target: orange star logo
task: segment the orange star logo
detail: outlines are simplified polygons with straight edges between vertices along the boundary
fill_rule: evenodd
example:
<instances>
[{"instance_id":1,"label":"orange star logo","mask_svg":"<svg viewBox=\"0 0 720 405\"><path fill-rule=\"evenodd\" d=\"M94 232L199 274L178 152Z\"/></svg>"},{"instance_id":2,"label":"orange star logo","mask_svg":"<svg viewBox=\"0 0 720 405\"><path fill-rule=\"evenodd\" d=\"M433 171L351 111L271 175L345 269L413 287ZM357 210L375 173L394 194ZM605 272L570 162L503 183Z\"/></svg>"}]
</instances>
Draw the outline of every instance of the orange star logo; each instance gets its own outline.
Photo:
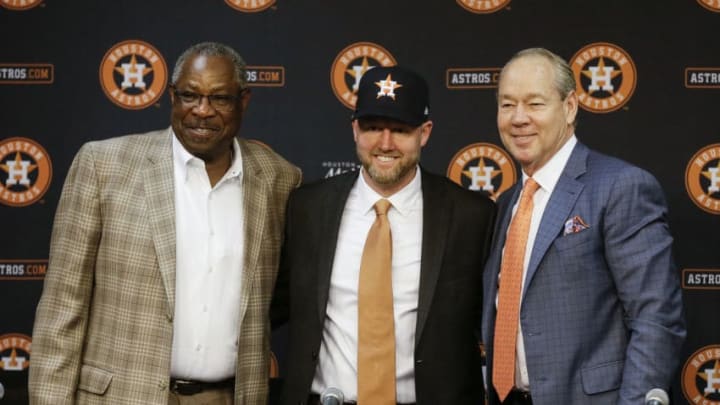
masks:
<instances>
[{"instance_id":1,"label":"orange star logo","mask_svg":"<svg viewBox=\"0 0 720 405\"><path fill-rule=\"evenodd\" d=\"M146 87L144 83L138 83L138 78L136 75L140 74L142 78L154 69L145 66L145 64L138 64L137 59L135 54L133 54L127 70L125 66L121 67L115 67L115 71L121 74L131 76L127 78L131 85L123 83L122 88L124 89L132 86L142 88L144 89ZM139 69L142 67L142 70Z\"/></svg>"},{"instance_id":2,"label":"orange star logo","mask_svg":"<svg viewBox=\"0 0 720 405\"><path fill-rule=\"evenodd\" d=\"M377 94L377 98L384 97L389 97L395 100L395 95L394 90L403 86L395 81L393 81L390 74L388 74L385 80L382 80L374 83L380 88Z\"/></svg>"},{"instance_id":3,"label":"orange star logo","mask_svg":"<svg viewBox=\"0 0 720 405\"><path fill-rule=\"evenodd\" d=\"M352 66L351 69L347 69L346 73L353 77L355 80L352 89L355 94L358 89L359 82L363 75L369 70L375 67L370 64L367 57L363 57L363 58L360 66Z\"/></svg>"},{"instance_id":4,"label":"orange star logo","mask_svg":"<svg viewBox=\"0 0 720 405\"><path fill-rule=\"evenodd\" d=\"M583 70L582 74L591 79L594 79L596 75L601 77L601 78L609 76L611 80L623 73L619 70L615 70L611 67L606 67L604 58L600 57L597 67L597 73L590 70ZM598 80L599 88L608 91L612 94L614 93L614 90L608 88L610 83L605 83L605 80L601 79ZM587 93L591 95L597 90L592 90Z\"/></svg>"},{"instance_id":5,"label":"orange star logo","mask_svg":"<svg viewBox=\"0 0 720 405\"><path fill-rule=\"evenodd\" d=\"M23 161L20 152L18 151L15 156L15 160L9 160L4 164L0 164L0 169L1 169L10 175L7 180L7 185L12 185L16 184L29 188L30 184L23 184L22 180L31 172L35 170L38 166L27 161Z\"/></svg>"}]
</instances>

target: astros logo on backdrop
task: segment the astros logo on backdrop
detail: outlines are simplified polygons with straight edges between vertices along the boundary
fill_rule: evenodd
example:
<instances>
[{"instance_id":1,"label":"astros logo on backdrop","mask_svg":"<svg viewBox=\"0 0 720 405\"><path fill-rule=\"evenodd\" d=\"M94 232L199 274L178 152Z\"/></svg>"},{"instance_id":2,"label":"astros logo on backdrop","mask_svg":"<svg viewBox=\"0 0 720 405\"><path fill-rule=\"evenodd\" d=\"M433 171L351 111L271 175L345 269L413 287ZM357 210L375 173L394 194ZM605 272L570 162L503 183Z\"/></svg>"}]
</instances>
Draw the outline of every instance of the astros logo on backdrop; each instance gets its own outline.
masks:
<instances>
[{"instance_id":1,"label":"astros logo on backdrop","mask_svg":"<svg viewBox=\"0 0 720 405\"><path fill-rule=\"evenodd\" d=\"M36 7L43 2L40 0L0 0L0 5L8 9L12 10L16 10L20 11L30 9Z\"/></svg>"},{"instance_id":2,"label":"astros logo on backdrop","mask_svg":"<svg viewBox=\"0 0 720 405\"><path fill-rule=\"evenodd\" d=\"M15 333L0 335L0 370L9 371L22 371L28 368L30 361L29 357L31 349L31 338L27 335Z\"/></svg>"},{"instance_id":3,"label":"astros logo on backdrop","mask_svg":"<svg viewBox=\"0 0 720 405\"><path fill-rule=\"evenodd\" d=\"M510 0L456 0L458 4L467 10L474 13L481 14L486 14L495 12L506 6L510 3Z\"/></svg>"},{"instance_id":4,"label":"astros logo on backdrop","mask_svg":"<svg viewBox=\"0 0 720 405\"><path fill-rule=\"evenodd\" d=\"M331 68L331 84L334 94L347 108L354 109L357 97L356 95L360 80L366 71L375 67L380 66L386 67L396 65L397 63L393 56L384 48L379 45L368 42L359 42L350 45L341 51L335 59Z\"/></svg>"},{"instance_id":5,"label":"astros logo on backdrop","mask_svg":"<svg viewBox=\"0 0 720 405\"><path fill-rule=\"evenodd\" d=\"M42 280L47 272L48 260L27 259L23 260L6 260L0 259L0 280L12 281L25 280Z\"/></svg>"},{"instance_id":6,"label":"astros logo on backdrop","mask_svg":"<svg viewBox=\"0 0 720 405\"><path fill-rule=\"evenodd\" d=\"M605 113L614 111L625 105L629 100L634 92L637 81L637 74L635 65L628 53L621 48L613 44L600 42L591 44L584 47L571 58L570 63L577 85L577 92L581 107L588 111L598 113Z\"/></svg>"},{"instance_id":7,"label":"astros logo on backdrop","mask_svg":"<svg viewBox=\"0 0 720 405\"><path fill-rule=\"evenodd\" d=\"M474 143L463 148L453 157L447 170L447 177L456 183L472 191L480 191L487 194L494 200L516 182L516 169L512 159L506 151L490 143Z\"/></svg>"},{"instance_id":8,"label":"astros logo on backdrop","mask_svg":"<svg viewBox=\"0 0 720 405\"><path fill-rule=\"evenodd\" d=\"M685 87L694 89L697 88L720 88L720 68L716 67L687 67L685 70Z\"/></svg>"},{"instance_id":9,"label":"astros logo on backdrop","mask_svg":"<svg viewBox=\"0 0 720 405\"><path fill-rule=\"evenodd\" d=\"M0 141L0 203L11 206L19 207L29 205L37 201L44 195L48 188L52 177L52 165L48 154L40 144L28 138L12 137Z\"/></svg>"},{"instance_id":10,"label":"astros logo on backdrop","mask_svg":"<svg viewBox=\"0 0 720 405\"><path fill-rule=\"evenodd\" d=\"M283 87L285 84L285 70L284 66L246 66L246 78L248 86L253 87Z\"/></svg>"},{"instance_id":11,"label":"astros logo on backdrop","mask_svg":"<svg viewBox=\"0 0 720 405\"><path fill-rule=\"evenodd\" d=\"M153 46L145 42L137 40L128 40L114 45L103 57L100 67L100 80L103 91L111 101L122 108L131 109L143 109L153 104L161 97L167 83L168 71L164 58Z\"/></svg>"},{"instance_id":12,"label":"astros logo on backdrop","mask_svg":"<svg viewBox=\"0 0 720 405\"><path fill-rule=\"evenodd\" d=\"M705 290L720 290L720 269L691 269L682 269L682 289Z\"/></svg>"},{"instance_id":13,"label":"astros logo on backdrop","mask_svg":"<svg viewBox=\"0 0 720 405\"><path fill-rule=\"evenodd\" d=\"M0 84L52 84L54 80L54 65L45 63L0 63Z\"/></svg>"},{"instance_id":14,"label":"astros logo on backdrop","mask_svg":"<svg viewBox=\"0 0 720 405\"><path fill-rule=\"evenodd\" d=\"M249 13L259 12L264 10L270 7L275 4L275 0L225 0L226 3L231 7L239 11Z\"/></svg>"},{"instance_id":15,"label":"astros logo on backdrop","mask_svg":"<svg viewBox=\"0 0 720 405\"><path fill-rule=\"evenodd\" d=\"M704 147L697 152L690 160L687 166L685 176L686 189L693 202L700 208L712 214L720 215L720 144L713 144Z\"/></svg>"},{"instance_id":16,"label":"astros logo on backdrop","mask_svg":"<svg viewBox=\"0 0 720 405\"><path fill-rule=\"evenodd\" d=\"M683 393L690 403L708 405L720 405L720 345L710 345L702 348L695 352L685 363L681 376L681 382Z\"/></svg>"},{"instance_id":17,"label":"astros logo on backdrop","mask_svg":"<svg viewBox=\"0 0 720 405\"><path fill-rule=\"evenodd\" d=\"M501 68L448 68L446 71L446 87L449 89L488 89L497 88L499 76Z\"/></svg>"},{"instance_id":18,"label":"astros logo on backdrop","mask_svg":"<svg viewBox=\"0 0 720 405\"><path fill-rule=\"evenodd\" d=\"M720 0L697 0L699 4L703 6L705 8L711 11L720 13Z\"/></svg>"}]
</instances>

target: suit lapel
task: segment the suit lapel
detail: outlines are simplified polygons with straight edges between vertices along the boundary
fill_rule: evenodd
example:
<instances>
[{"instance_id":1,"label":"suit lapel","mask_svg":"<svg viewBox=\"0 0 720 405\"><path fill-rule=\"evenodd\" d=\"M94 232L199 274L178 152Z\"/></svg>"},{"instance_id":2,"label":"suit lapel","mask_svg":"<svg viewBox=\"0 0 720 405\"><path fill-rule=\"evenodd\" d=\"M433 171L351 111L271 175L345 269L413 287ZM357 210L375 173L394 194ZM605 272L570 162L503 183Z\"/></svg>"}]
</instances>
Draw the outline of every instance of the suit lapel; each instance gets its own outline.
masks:
<instances>
[{"instance_id":1,"label":"suit lapel","mask_svg":"<svg viewBox=\"0 0 720 405\"><path fill-rule=\"evenodd\" d=\"M317 277L318 298L317 307L318 319L322 325L324 321L330 285L330 280L342 217L346 201L360 171L359 170L353 173L342 175L335 179L328 194L319 195L315 205L318 209L329 220L322 226L328 232L321 232L317 246L319 250L318 256Z\"/></svg>"},{"instance_id":2,"label":"suit lapel","mask_svg":"<svg viewBox=\"0 0 720 405\"><path fill-rule=\"evenodd\" d=\"M243 192L243 203L242 207L244 222L244 260L242 274L241 299L239 312L241 324L245 314L256 271L265 229L265 220L269 208L267 199L270 194L269 186L263 172L263 166L248 149L245 140L239 138L243 171Z\"/></svg>"},{"instance_id":3,"label":"suit lapel","mask_svg":"<svg viewBox=\"0 0 720 405\"><path fill-rule=\"evenodd\" d=\"M556 185L545 209L536 237L528 267L524 291L526 291L538 267L549 247L560 234L566 220L575 204L578 197L585 185L575 179L586 171L586 162L588 151L587 147L578 143L574 149Z\"/></svg>"},{"instance_id":4,"label":"suit lapel","mask_svg":"<svg viewBox=\"0 0 720 405\"><path fill-rule=\"evenodd\" d=\"M145 190L145 195L153 241L157 256L158 263L168 302L168 318L172 319L174 312L175 289L176 245L175 214L174 175L172 152L172 134L169 129L160 137L156 137L157 142L147 150L148 165L144 168Z\"/></svg>"},{"instance_id":5,"label":"suit lapel","mask_svg":"<svg viewBox=\"0 0 720 405\"><path fill-rule=\"evenodd\" d=\"M421 170L422 178L423 206L423 229L418 307L415 341L416 348L419 342L428 316L442 264L449 225L449 219L452 215L453 207L438 188L437 180Z\"/></svg>"}]
</instances>

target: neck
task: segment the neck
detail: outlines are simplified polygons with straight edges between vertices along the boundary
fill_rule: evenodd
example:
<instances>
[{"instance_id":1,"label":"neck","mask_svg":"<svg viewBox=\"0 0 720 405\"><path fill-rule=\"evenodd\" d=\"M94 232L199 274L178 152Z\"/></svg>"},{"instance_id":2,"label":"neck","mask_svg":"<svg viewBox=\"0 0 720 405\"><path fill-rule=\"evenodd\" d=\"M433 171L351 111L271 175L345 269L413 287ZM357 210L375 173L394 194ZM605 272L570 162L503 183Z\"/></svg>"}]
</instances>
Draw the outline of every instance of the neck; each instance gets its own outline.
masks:
<instances>
[{"instance_id":1,"label":"neck","mask_svg":"<svg viewBox=\"0 0 720 405\"><path fill-rule=\"evenodd\" d=\"M229 151L216 159L214 159L211 161L205 161L205 166L206 170L211 186L214 186L224 175L228 171L232 164L234 157L234 152L232 144Z\"/></svg>"}]
</instances>

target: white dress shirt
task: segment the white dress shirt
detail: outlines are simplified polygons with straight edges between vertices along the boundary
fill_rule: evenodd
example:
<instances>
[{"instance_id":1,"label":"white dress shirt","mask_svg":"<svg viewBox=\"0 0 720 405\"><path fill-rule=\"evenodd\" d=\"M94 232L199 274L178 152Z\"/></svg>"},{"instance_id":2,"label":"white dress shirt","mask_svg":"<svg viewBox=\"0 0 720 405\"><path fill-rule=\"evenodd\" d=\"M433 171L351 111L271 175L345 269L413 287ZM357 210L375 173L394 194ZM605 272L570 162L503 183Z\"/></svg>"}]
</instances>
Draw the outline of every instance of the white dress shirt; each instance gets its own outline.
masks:
<instances>
[{"instance_id":1,"label":"white dress shirt","mask_svg":"<svg viewBox=\"0 0 720 405\"><path fill-rule=\"evenodd\" d=\"M321 393L328 387L335 387L343 392L346 400L353 401L357 399L358 285L361 257L368 232L376 217L373 206L382 197L368 186L361 173L351 191L345 206L340 226L332 271L322 338L317 367L312 387L312 392ZM395 326L397 402L406 403L415 403L414 364L415 334L419 289L423 220L423 205L420 170L417 169L415 177L406 187L386 199L393 203L388 213L393 244L392 259L392 278Z\"/></svg>"},{"instance_id":2,"label":"white dress shirt","mask_svg":"<svg viewBox=\"0 0 720 405\"><path fill-rule=\"evenodd\" d=\"M573 135L543 167L536 171L532 177L540 186L533 196L533 212L526 247L523 266L522 287L524 291L528 267L537 234L543 214L552 193L562 173L577 142L577 138ZM516 361L515 384L517 388L526 391L530 390L525 351L520 318L518 318L518 331L516 347ZM522 180L524 185L528 177L523 170ZM513 208L513 216L515 215L520 197Z\"/></svg>"},{"instance_id":3,"label":"white dress shirt","mask_svg":"<svg viewBox=\"0 0 720 405\"><path fill-rule=\"evenodd\" d=\"M242 266L244 253L244 242L242 204L242 163L238 141L234 140L233 148L234 156L230 168L215 186L211 187L204 162L187 151L173 134L176 237L176 271L174 321L171 367L171 376L175 378L197 380L210 382L222 380L236 375L237 345L240 326L239 317Z\"/></svg>"}]
</instances>

